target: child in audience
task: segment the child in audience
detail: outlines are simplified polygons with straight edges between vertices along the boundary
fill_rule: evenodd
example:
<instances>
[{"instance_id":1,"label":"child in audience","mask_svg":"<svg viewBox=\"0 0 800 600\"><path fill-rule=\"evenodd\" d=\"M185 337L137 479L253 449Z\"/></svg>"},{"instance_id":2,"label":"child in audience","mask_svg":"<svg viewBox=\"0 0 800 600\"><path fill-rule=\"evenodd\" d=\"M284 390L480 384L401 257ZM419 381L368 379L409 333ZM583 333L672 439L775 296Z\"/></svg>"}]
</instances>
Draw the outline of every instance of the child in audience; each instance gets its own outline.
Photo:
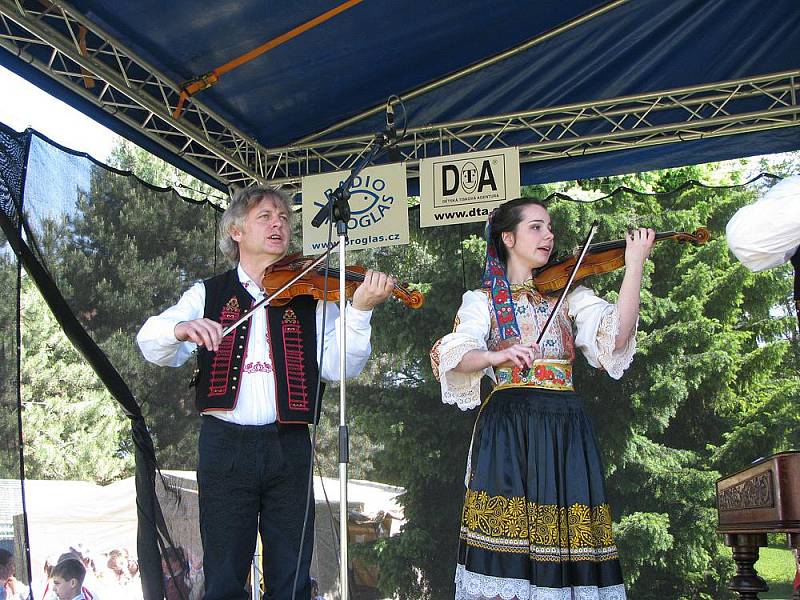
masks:
<instances>
[{"instance_id":1,"label":"child in audience","mask_svg":"<svg viewBox=\"0 0 800 600\"><path fill-rule=\"evenodd\" d=\"M81 561L75 558L67 558L54 565L50 574L52 583L52 587L59 600L86 600L82 590L82 585L86 574L86 570Z\"/></svg>"}]
</instances>

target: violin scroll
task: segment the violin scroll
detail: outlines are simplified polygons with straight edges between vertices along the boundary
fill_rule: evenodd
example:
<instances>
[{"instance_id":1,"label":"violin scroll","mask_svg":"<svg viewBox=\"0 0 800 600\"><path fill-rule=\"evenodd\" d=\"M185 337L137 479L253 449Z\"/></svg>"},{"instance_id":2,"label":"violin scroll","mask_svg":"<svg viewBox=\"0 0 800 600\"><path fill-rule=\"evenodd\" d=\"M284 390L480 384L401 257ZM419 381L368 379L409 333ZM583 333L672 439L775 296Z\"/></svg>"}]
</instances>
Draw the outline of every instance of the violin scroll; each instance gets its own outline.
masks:
<instances>
[{"instance_id":1,"label":"violin scroll","mask_svg":"<svg viewBox=\"0 0 800 600\"><path fill-rule=\"evenodd\" d=\"M398 283L396 293L397 297L407 306L412 309L420 309L424 302L424 295L417 290L413 290L409 291L407 284L402 284ZM402 291L402 296L398 292Z\"/></svg>"},{"instance_id":2,"label":"violin scroll","mask_svg":"<svg viewBox=\"0 0 800 600\"><path fill-rule=\"evenodd\" d=\"M678 242L686 242L691 243L694 245L702 245L709 241L711 236L709 230L704 227L698 227L694 233L682 232L675 232L674 237Z\"/></svg>"}]
</instances>

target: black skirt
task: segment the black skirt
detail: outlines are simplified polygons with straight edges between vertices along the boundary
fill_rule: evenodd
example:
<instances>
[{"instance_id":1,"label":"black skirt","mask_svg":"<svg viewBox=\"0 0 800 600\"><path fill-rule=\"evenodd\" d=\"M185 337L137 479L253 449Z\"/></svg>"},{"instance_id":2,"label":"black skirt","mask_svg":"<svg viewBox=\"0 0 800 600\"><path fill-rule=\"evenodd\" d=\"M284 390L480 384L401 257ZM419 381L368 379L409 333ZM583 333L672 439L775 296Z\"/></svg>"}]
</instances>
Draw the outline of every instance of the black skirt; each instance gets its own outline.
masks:
<instances>
[{"instance_id":1,"label":"black skirt","mask_svg":"<svg viewBox=\"0 0 800 600\"><path fill-rule=\"evenodd\" d=\"M572 392L550 391L526 387L514 387L496 390L481 409L476 422L467 474L467 488L462 516L456 584L456 599L551 600L622 600L626 598L616 547L613 542L611 513L606 500L603 468L594 433L579 396Z\"/></svg>"}]
</instances>

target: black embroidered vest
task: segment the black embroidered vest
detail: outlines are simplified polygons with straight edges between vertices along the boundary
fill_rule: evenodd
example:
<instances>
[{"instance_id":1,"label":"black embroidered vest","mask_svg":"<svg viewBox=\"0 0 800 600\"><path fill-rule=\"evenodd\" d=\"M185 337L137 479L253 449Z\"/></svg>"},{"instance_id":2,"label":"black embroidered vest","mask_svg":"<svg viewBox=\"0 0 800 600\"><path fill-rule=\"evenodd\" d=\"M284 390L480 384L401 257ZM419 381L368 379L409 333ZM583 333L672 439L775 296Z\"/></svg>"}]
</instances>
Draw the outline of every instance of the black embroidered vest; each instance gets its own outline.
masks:
<instances>
[{"instance_id":1,"label":"black embroidered vest","mask_svg":"<svg viewBox=\"0 0 800 600\"><path fill-rule=\"evenodd\" d=\"M316 300L309 296L298 296L284 306L267 308L269 344L275 381L277 417L279 423L311 423L316 413L314 403L318 374L316 351ZM233 332L223 339L216 353L199 347L196 404L200 412L226 411L235 408L250 332L251 320L246 320ZM204 316L221 324L224 328L238 320L255 301L240 283L236 268L204 282L206 293ZM320 395L324 392L324 383Z\"/></svg>"}]
</instances>

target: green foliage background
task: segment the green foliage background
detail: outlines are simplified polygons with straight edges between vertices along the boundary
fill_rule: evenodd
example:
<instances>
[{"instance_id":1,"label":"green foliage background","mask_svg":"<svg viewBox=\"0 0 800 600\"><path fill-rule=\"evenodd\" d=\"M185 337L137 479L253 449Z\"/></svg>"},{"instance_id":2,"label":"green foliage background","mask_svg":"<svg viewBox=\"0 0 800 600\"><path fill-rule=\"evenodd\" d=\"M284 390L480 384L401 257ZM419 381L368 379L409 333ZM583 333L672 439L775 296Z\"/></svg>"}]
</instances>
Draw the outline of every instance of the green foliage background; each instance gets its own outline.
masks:
<instances>
[{"instance_id":1,"label":"green foliage background","mask_svg":"<svg viewBox=\"0 0 800 600\"><path fill-rule=\"evenodd\" d=\"M759 457L799 446L800 353L791 302L791 273L788 267L752 274L729 253L724 238L725 224L738 208L755 200L767 185L763 182L724 190L693 187L672 195L622 194L596 202L551 201L558 248L564 253L580 243L591 220L599 220L598 239L617 239L630 226L647 225L662 231L710 227L712 240L699 248L668 241L657 244L646 267L636 360L618 383L578 360L577 385L587 400L604 453L617 540L632 599L728 599L724 583L733 572L729 553L715 533L714 481ZM380 541L358 555L379 564L382 590L401 598L451 598L466 452L475 414L442 404L427 355L434 341L449 331L463 291L479 283L483 252L480 224L419 229L413 207L410 246L351 253L353 261L400 275L427 294L426 306L415 312L393 301L378 308L373 322L373 357L364 373L348 388L351 426L351 476L403 486L407 523L401 536ZM133 337L145 318L172 304L191 283L227 267L214 252L215 211L145 187L133 179L97 172L89 190L79 194L76 210L42 227L42 244L53 261L48 266L74 310L125 377L145 411L163 468L194 468L197 422L188 383L191 365L175 370L149 366L140 356ZM22 386L29 476L110 481L132 472L125 418L66 341L29 283L23 282ZM542 197L557 191L588 199L621 185L652 192L675 189L688 179L740 184L753 162L695 166L626 176L528 188L525 193ZM2 440L1 475L15 477L16 401L12 361L5 360L0 391ZM114 163L159 184L180 182L180 177L162 163L127 144L115 150ZM336 387L328 392L319 439L321 473L336 475ZM621 270L585 282L613 302L622 277ZM7 357L15 315L7 305L3 310L3 349ZM771 161L768 169L779 174L797 173L800 160L791 154L786 162ZM7 290L15 286L14 264L3 256L0 273Z\"/></svg>"}]
</instances>

